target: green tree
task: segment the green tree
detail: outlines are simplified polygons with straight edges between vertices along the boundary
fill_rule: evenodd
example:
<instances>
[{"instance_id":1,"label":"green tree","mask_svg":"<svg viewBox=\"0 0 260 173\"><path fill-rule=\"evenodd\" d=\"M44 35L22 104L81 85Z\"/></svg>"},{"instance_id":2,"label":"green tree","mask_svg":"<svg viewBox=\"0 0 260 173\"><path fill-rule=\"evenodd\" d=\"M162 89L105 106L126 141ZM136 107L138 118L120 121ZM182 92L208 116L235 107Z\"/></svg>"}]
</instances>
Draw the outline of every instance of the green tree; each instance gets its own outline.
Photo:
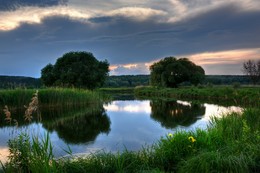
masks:
<instances>
[{"instance_id":1,"label":"green tree","mask_svg":"<svg viewBox=\"0 0 260 173\"><path fill-rule=\"evenodd\" d=\"M192 62L190 61L186 58L177 59L174 57L167 57L157 62L150 66L151 76L151 85L156 86L173 87L177 87L179 83L185 82L189 82L196 85L200 83L204 79L205 73L202 67L196 65Z\"/></svg>"},{"instance_id":2,"label":"green tree","mask_svg":"<svg viewBox=\"0 0 260 173\"><path fill-rule=\"evenodd\" d=\"M84 88L93 89L102 86L105 80L108 75L109 69L109 64L106 60L104 61L99 61L94 57L92 53L86 52L71 52L64 54L60 59L59 57L54 65L50 64L44 67L41 71L41 79L44 85L49 86L62 86Z\"/></svg>"}]
</instances>

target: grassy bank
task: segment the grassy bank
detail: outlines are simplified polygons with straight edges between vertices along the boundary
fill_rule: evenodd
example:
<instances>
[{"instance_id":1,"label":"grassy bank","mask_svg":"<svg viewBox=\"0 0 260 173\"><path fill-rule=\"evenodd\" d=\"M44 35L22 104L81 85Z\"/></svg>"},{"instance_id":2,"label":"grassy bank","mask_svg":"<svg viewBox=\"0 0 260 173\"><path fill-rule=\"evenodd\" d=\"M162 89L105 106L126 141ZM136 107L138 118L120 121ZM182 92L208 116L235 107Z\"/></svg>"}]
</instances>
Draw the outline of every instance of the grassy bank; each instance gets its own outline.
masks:
<instances>
[{"instance_id":1,"label":"grassy bank","mask_svg":"<svg viewBox=\"0 0 260 173\"><path fill-rule=\"evenodd\" d=\"M38 97L40 106L46 105L51 106L57 106L59 105L64 106L84 104L96 103L102 101L102 99L101 95L97 92L95 92L87 90L73 89L55 88L49 88L45 89L39 89L38 92ZM15 89L13 90L0 90L0 105L7 105L11 107L13 106L18 107L22 107L30 102L33 94L34 94L36 90L34 89Z\"/></svg>"},{"instance_id":2,"label":"grassy bank","mask_svg":"<svg viewBox=\"0 0 260 173\"><path fill-rule=\"evenodd\" d=\"M204 87L200 88L198 87L176 88L167 88L145 87L140 87L135 89L135 95L139 97L151 98L154 97L174 98L178 99L179 98L184 99L201 100L219 102L230 102L237 105L244 105L252 107L256 107L260 106L260 87L244 88L234 88L231 86L227 86L225 87Z\"/></svg>"},{"instance_id":3,"label":"grassy bank","mask_svg":"<svg viewBox=\"0 0 260 173\"><path fill-rule=\"evenodd\" d=\"M5 172L19 171L24 172L32 170L44 170L52 172L95 172L99 173L108 172L244 172L260 172L260 109L248 109L241 115L236 113L232 113L221 118L215 118L211 120L211 126L206 130L199 130L187 132L181 131L166 136L162 138L152 146L146 147L137 152L127 151L120 153L108 153L102 152L94 153L85 157L76 158L68 160L64 159L55 160L52 154L52 148L47 135L44 141L40 142L37 137L31 143L26 140L29 137L22 136L9 144L10 148L21 155L11 155L12 160L4 167Z\"/></svg>"}]
</instances>

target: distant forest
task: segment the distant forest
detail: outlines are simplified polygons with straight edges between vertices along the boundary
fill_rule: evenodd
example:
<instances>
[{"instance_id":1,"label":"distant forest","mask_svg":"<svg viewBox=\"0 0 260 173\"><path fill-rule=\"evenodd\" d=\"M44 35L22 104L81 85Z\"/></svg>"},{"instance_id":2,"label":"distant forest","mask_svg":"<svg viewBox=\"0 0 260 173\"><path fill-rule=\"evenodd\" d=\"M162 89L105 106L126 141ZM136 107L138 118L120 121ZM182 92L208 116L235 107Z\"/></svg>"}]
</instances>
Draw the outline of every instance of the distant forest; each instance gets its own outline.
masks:
<instances>
[{"instance_id":1,"label":"distant forest","mask_svg":"<svg viewBox=\"0 0 260 173\"><path fill-rule=\"evenodd\" d=\"M0 88L2 89L6 89L23 88L40 88L42 86L41 81L40 79L36 78L29 77L17 76L0 76Z\"/></svg>"},{"instance_id":2,"label":"distant forest","mask_svg":"<svg viewBox=\"0 0 260 173\"><path fill-rule=\"evenodd\" d=\"M104 88L105 87L127 87L144 86L149 85L150 75L123 75L121 76L111 76L106 80ZM205 85L209 84L216 85L232 85L236 83L237 84L246 85L253 84L248 76L242 75L206 75L203 83L201 84ZM191 85L188 83L184 83L181 85Z\"/></svg>"},{"instance_id":3,"label":"distant forest","mask_svg":"<svg viewBox=\"0 0 260 173\"><path fill-rule=\"evenodd\" d=\"M145 86L149 85L149 81L150 75L122 75L120 76L109 76L105 83L106 84L102 87L128 87ZM0 76L0 88L4 89L25 88L38 88L42 87L41 79L37 78L28 77L16 76ZM237 83L235 84L247 85L252 84L249 77L248 76L240 75L206 75L203 85L211 84L214 85L231 85ZM182 85L189 85L189 83L185 83Z\"/></svg>"}]
</instances>

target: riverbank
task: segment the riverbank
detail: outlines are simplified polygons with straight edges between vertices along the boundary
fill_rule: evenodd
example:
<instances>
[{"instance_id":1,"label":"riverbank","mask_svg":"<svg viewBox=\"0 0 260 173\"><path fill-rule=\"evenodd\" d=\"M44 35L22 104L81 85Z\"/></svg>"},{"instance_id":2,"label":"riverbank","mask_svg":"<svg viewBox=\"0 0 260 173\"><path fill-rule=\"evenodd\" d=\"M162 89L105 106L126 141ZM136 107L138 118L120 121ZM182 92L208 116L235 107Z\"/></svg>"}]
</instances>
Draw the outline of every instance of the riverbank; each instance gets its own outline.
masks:
<instances>
[{"instance_id":1,"label":"riverbank","mask_svg":"<svg viewBox=\"0 0 260 173\"><path fill-rule=\"evenodd\" d=\"M139 87L135 88L135 94L137 97L144 98L156 98L160 97L167 98L173 98L177 99L181 98L183 99L198 100L220 102L228 102L237 105L242 105L248 107L259 107L260 105L260 87L247 87L235 88L231 86L219 87L214 86L216 87L193 87L171 88L167 88L145 87Z\"/></svg>"}]
</instances>

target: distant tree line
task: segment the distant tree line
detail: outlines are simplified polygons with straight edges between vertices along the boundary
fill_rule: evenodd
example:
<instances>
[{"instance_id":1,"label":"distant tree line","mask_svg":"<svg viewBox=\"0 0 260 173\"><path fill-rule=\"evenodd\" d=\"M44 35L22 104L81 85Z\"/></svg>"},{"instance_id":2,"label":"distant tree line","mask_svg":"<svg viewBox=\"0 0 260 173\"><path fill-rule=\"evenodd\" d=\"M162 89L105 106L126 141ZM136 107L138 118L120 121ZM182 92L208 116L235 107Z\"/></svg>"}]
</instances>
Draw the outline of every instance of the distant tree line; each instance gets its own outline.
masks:
<instances>
[{"instance_id":1,"label":"distant tree line","mask_svg":"<svg viewBox=\"0 0 260 173\"><path fill-rule=\"evenodd\" d=\"M102 87L112 87L110 88L117 87L131 87L142 86L146 86L150 85L150 75L123 75L121 76L109 76L105 82L104 86ZM205 75L205 77L201 84L206 85L210 84L217 85L233 85L234 83L238 83L242 85L246 85L253 84L253 83L248 76L242 75ZM192 84L188 82L184 82L179 85L185 86L189 86L192 85Z\"/></svg>"},{"instance_id":2,"label":"distant tree line","mask_svg":"<svg viewBox=\"0 0 260 173\"><path fill-rule=\"evenodd\" d=\"M40 88L42 85L41 80L36 78L29 77L17 76L0 76L0 88L3 89L7 89L24 88Z\"/></svg>"},{"instance_id":3,"label":"distant tree line","mask_svg":"<svg viewBox=\"0 0 260 173\"><path fill-rule=\"evenodd\" d=\"M104 84L103 87L111 88L124 87L149 86L150 82L150 75L122 75L118 76L110 76L106 79ZM0 76L0 88L5 89L10 89L22 87L27 88L38 88L43 87L39 78L24 77L8 76ZM202 83L202 84L207 85L207 84L220 85L231 85L235 83L238 83L242 85L246 85L253 84L249 76L243 75L205 75L205 77ZM188 83L185 82L180 85L190 85L192 84Z\"/></svg>"},{"instance_id":4,"label":"distant tree line","mask_svg":"<svg viewBox=\"0 0 260 173\"><path fill-rule=\"evenodd\" d=\"M249 77L244 75L206 75L204 80L203 83L204 84L222 85L231 85L235 83L238 83L242 85L246 85L253 84Z\"/></svg>"},{"instance_id":5,"label":"distant tree line","mask_svg":"<svg viewBox=\"0 0 260 173\"><path fill-rule=\"evenodd\" d=\"M109 76L106 80L104 86L105 87L132 87L141 86L145 86L149 85L150 77L150 75L122 75L120 76Z\"/></svg>"}]
</instances>

